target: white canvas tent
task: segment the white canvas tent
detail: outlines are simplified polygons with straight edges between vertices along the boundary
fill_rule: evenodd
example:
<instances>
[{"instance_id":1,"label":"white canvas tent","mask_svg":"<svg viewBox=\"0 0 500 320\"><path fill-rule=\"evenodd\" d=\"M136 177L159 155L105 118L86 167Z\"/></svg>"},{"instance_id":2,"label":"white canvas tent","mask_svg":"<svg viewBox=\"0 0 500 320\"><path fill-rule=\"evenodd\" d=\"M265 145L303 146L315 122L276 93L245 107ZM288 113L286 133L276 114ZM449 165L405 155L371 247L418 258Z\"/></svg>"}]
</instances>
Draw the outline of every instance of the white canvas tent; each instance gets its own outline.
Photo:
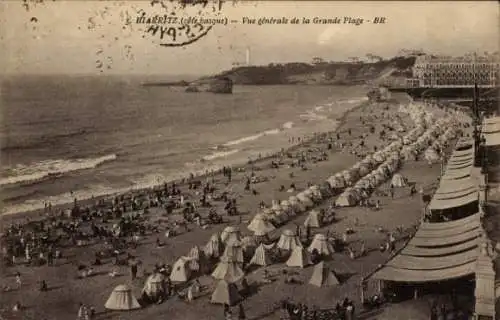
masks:
<instances>
[{"instance_id":1,"label":"white canvas tent","mask_svg":"<svg viewBox=\"0 0 500 320\"><path fill-rule=\"evenodd\" d=\"M255 251L255 252L252 258L249 263L250 265L254 265L265 266L272 264L271 258L268 252L264 246L263 244L260 244Z\"/></svg>"},{"instance_id":2,"label":"white canvas tent","mask_svg":"<svg viewBox=\"0 0 500 320\"><path fill-rule=\"evenodd\" d=\"M221 241L226 245L236 242L240 242L241 238L240 231L237 227L233 226L229 226L225 228L221 234Z\"/></svg>"},{"instance_id":3,"label":"white canvas tent","mask_svg":"<svg viewBox=\"0 0 500 320\"><path fill-rule=\"evenodd\" d=\"M343 207L353 206L357 204L357 200L351 189L346 189L336 200L335 202L336 206Z\"/></svg>"},{"instance_id":4,"label":"white canvas tent","mask_svg":"<svg viewBox=\"0 0 500 320\"><path fill-rule=\"evenodd\" d=\"M234 243L230 245L227 245L224 251L223 257L227 257L228 258L239 263L243 263L244 262L244 258L243 249L241 245L241 243Z\"/></svg>"},{"instance_id":5,"label":"white canvas tent","mask_svg":"<svg viewBox=\"0 0 500 320\"><path fill-rule=\"evenodd\" d=\"M325 235L321 234L316 234L313 239L308 249L308 252L312 253L315 248L317 250L319 254L328 256L335 252L333 247L328 241Z\"/></svg>"},{"instance_id":6,"label":"white canvas tent","mask_svg":"<svg viewBox=\"0 0 500 320\"><path fill-rule=\"evenodd\" d=\"M144 286L142 291L145 294L150 298L156 298L161 295L165 293L165 277L163 274L159 273L153 273L147 278Z\"/></svg>"},{"instance_id":7,"label":"white canvas tent","mask_svg":"<svg viewBox=\"0 0 500 320\"><path fill-rule=\"evenodd\" d=\"M297 236L294 231L287 229L283 231L277 244L278 249L285 250L294 250L296 247L301 246L300 240Z\"/></svg>"},{"instance_id":8,"label":"white canvas tent","mask_svg":"<svg viewBox=\"0 0 500 320\"><path fill-rule=\"evenodd\" d=\"M321 227L322 217L320 211L316 210L311 210L308 216L304 222L304 226L309 227L313 227L317 228Z\"/></svg>"},{"instance_id":9,"label":"white canvas tent","mask_svg":"<svg viewBox=\"0 0 500 320\"><path fill-rule=\"evenodd\" d=\"M204 248L205 255L208 257L212 257L217 258L221 256L222 252L222 242L221 242L219 234L215 233L211 237Z\"/></svg>"},{"instance_id":10,"label":"white canvas tent","mask_svg":"<svg viewBox=\"0 0 500 320\"><path fill-rule=\"evenodd\" d=\"M314 202L311 199L305 192L298 193L296 196L300 203L304 205L306 209L307 208L312 208L310 207L314 206Z\"/></svg>"},{"instance_id":11,"label":"white canvas tent","mask_svg":"<svg viewBox=\"0 0 500 320\"><path fill-rule=\"evenodd\" d=\"M338 285L339 281L333 272L329 270L329 268L325 265L326 264L322 261L315 266L311 277L309 283L318 287L333 286Z\"/></svg>"},{"instance_id":12,"label":"white canvas tent","mask_svg":"<svg viewBox=\"0 0 500 320\"><path fill-rule=\"evenodd\" d=\"M402 175L398 173L394 175L391 181L391 184L395 187L404 187L408 186L408 183L407 178Z\"/></svg>"},{"instance_id":13,"label":"white canvas tent","mask_svg":"<svg viewBox=\"0 0 500 320\"><path fill-rule=\"evenodd\" d=\"M190 271L191 271L188 265L188 264L192 259L188 257L180 257L174 264L172 268L172 271L170 275L170 280L173 282L185 282L189 280L190 275Z\"/></svg>"},{"instance_id":14,"label":"white canvas tent","mask_svg":"<svg viewBox=\"0 0 500 320\"><path fill-rule=\"evenodd\" d=\"M235 261L230 258L226 257L222 257L216 268L213 272L212 275L215 279L224 280L231 283L236 282L244 276L244 272L242 270Z\"/></svg>"},{"instance_id":15,"label":"white canvas tent","mask_svg":"<svg viewBox=\"0 0 500 320\"><path fill-rule=\"evenodd\" d=\"M310 258L308 254L305 249L301 246L296 246L293 250L289 258L286 262L287 267L298 267L303 268L310 264L311 264Z\"/></svg>"},{"instance_id":16,"label":"white canvas tent","mask_svg":"<svg viewBox=\"0 0 500 320\"><path fill-rule=\"evenodd\" d=\"M226 304L230 306L234 305L240 301L241 301L241 297L238 291L238 289L234 283L229 283L224 280L220 280L217 285L211 297L211 303L222 304Z\"/></svg>"},{"instance_id":17,"label":"white canvas tent","mask_svg":"<svg viewBox=\"0 0 500 320\"><path fill-rule=\"evenodd\" d=\"M129 310L138 309L141 307L132 292L131 288L126 285L119 285L114 288L110 296L105 304L105 308L111 310Z\"/></svg>"},{"instance_id":18,"label":"white canvas tent","mask_svg":"<svg viewBox=\"0 0 500 320\"><path fill-rule=\"evenodd\" d=\"M255 216L252 220L248 226L248 229L253 232L257 236L263 236L274 230L275 228L264 216L264 215L259 213L255 215Z\"/></svg>"}]
</instances>

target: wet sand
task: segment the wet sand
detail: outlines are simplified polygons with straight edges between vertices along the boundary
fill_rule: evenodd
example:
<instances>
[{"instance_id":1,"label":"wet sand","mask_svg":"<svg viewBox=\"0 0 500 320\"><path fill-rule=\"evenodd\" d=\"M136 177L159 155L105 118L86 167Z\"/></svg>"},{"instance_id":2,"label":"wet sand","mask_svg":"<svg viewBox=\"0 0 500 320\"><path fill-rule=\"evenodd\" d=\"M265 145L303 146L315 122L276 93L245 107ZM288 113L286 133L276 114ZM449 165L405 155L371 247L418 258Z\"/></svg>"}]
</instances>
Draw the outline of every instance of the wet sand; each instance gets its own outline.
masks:
<instances>
[{"instance_id":1,"label":"wet sand","mask_svg":"<svg viewBox=\"0 0 500 320\"><path fill-rule=\"evenodd\" d=\"M97 319L186 319L222 319L222 306L208 303L215 282L209 277L202 277L199 281L209 287L202 296L189 304L176 298L132 312L104 312L104 304L114 287L119 284L130 284L137 298L141 295L144 279L131 280L128 267L119 267L119 271L123 276L112 278L107 275L114 267L108 263L95 268L96 276L84 279L77 279L76 266L81 263L89 265L93 260L97 245L64 249L64 254L70 258L61 260L58 266L27 267L23 266L8 269L0 281L1 285L15 286L14 274L17 270L24 276L22 289L0 294L0 307L10 309L17 300L28 308L22 312L28 319L31 314L33 319L75 319L79 302L94 306L98 314ZM213 180L219 190L226 190L237 198L238 208L244 215L228 217L224 215L225 224L211 225L206 230L192 224L190 231L168 239L159 234L144 237L137 248L128 252L140 258L139 278L145 270L151 272L155 263L162 262L171 264L179 257L187 254L194 245L204 246L211 235L229 225L238 225L245 236L251 234L246 227L248 222L259 211L259 204L262 200L270 207L272 200L284 200L306 188L308 183L321 184L330 176L350 167L360 159L349 152L353 148L335 146L334 150L326 150L327 141L317 141L310 141L294 148L291 152L296 153L311 149L310 154L319 154L321 149L327 151L328 160L315 163L307 162L307 170L282 166L278 169L271 168L271 159L262 159L255 164L257 176L267 176L269 181L252 185L258 195L244 190L246 172L233 171L233 178L229 188L225 184L226 179L220 175L214 176ZM367 274L388 258L388 254L374 250L364 257L352 261L345 252L334 254L328 265L341 277L341 285L336 287L316 288L307 284L312 271L312 266L300 271L298 276L305 282L300 285L285 284L282 276L272 283L259 286L258 292L244 301L248 319L279 319L280 311L272 312L276 303L285 296L291 296L297 302L303 302L323 308L331 308L339 301L347 296L355 301L359 311L359 286L361 277ZM378 232L379 227L389 232L401 226L408 227L419 222L423 210L419 195L410 197L408 188L396 189L395 198L372 195L371 200L380 200L381 210L376 211L361 207L339 208L335 212L340 221L312 232L323 232L327 230L340 236L348 226L356 231L348 240L350 247L359 251L359 240L364 239L368 250L375 249L385 240L386 233ZM366 104L347 112L337 130L341 137L340 142L344 144L357 144L363 135L367 151L376 146L380 149L389 143L378 140L378 135L370 133L370 126L375 126L375 132L380 132L382 126L394 124L390 118L381 118L382 113L395 115L400 107L396 104ZM405 161L399 172L417 185L417 189L421 186L429 193L435 188L440 168L440 164L430 165L425 161ZM304 212L270 235L276 239L283 229L295 229L295 224L302 224L308 214ZM38 216L39 212L5 217L2 223ZM247 275L250 284L262 278L263 267ZM405 128L411 129L414 125L408 115L399 113ZM46 280L51 290L43 293L38 291L38 282L42 279ZM282 184L287 189L293 181L298 191L291 193L277 191ZM148 215L148 219L159 219L163 214L162 210L154 209ZM272 274L283 268L284 264L274 264L267 268ZM157 249L154 240L159 236L167 245ZM335 198L325 201L319 208L328 206ZM387 192L388 182L377 189ZM208 209L202 208L202 216L206 216ZM360 124L360 117L365 118L365 125ZM217 207L220 214L222 203L218 202ZM19 313L14 319L23 319ZM180 190L188 191L185 185ZM351 128L351 136L346 132ZM335 133L329 133L335 139Z\"/></svg>"}]
</instances>

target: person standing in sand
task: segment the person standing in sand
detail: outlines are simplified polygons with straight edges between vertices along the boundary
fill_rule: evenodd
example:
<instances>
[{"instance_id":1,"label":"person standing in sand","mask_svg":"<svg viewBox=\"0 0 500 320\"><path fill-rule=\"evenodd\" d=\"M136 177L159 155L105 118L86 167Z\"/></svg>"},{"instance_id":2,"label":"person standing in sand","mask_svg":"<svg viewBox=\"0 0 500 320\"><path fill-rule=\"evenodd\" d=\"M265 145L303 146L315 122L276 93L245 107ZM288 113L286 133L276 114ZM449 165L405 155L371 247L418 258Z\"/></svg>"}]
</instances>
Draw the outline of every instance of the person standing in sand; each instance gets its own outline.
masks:
<instances>
[{"instance_id":1,"label":"person standing in sand","mask_svg":"<svg viewBox=\"0 0 500 320\"><path fill-rule=\"evenodd\" d=\"M21 274L18 272L17 272L15 277L16 279L16 283L18 287L18 289L21 289L22 283Z\"/></svg>"}]
</instances>

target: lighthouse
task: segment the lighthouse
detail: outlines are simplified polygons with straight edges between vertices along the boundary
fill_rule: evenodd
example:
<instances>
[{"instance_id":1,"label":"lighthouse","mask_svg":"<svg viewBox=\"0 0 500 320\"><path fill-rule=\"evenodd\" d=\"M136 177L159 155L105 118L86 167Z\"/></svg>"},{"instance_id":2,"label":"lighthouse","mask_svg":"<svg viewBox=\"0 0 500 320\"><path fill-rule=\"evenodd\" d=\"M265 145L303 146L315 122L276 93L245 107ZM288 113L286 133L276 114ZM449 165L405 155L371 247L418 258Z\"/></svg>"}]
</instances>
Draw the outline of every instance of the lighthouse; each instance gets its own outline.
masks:
<instances>
[{"instance_id":1,"label":"lighthouse","mask_svg":"<svg viewBox=\"0 0 500 320\"><path fill-rule=\"evenodd\" d=\"M247 47L246 50L246 58L245 63L246 61L246 66L250 66L250 47Z\"/></svg>"}]
</instances>

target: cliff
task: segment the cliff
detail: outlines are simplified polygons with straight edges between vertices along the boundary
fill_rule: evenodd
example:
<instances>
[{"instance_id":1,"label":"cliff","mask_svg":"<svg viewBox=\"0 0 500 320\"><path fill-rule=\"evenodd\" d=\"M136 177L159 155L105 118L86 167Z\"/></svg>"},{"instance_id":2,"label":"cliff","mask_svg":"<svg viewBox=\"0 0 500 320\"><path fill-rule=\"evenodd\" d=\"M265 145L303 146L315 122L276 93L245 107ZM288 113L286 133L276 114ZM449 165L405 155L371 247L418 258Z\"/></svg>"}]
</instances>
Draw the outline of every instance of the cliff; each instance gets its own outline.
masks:
<instances>
[{"instance_id":1,"label":"cliff","mask_svg":"<svg viewBox=\"0 0 500 320\"><path fill-rule=\"evenodd\" d=\"M245 85L269 85L292 84L314 84L325 85L329 84L338 85L368 84L381 85L394 85L402 82L406 77L411 76L411 68L415 62L416 56L409 56L405 57L397 57L387 60L383 60L371 63L363 62L325 62L316 64L300 63L272 64L265 66L247 66L234 68L223 72L214 76L205 77L199 80L204 81L216 79L223 77L231 79L234 84Z\"/></svg>"}]
</instances>

